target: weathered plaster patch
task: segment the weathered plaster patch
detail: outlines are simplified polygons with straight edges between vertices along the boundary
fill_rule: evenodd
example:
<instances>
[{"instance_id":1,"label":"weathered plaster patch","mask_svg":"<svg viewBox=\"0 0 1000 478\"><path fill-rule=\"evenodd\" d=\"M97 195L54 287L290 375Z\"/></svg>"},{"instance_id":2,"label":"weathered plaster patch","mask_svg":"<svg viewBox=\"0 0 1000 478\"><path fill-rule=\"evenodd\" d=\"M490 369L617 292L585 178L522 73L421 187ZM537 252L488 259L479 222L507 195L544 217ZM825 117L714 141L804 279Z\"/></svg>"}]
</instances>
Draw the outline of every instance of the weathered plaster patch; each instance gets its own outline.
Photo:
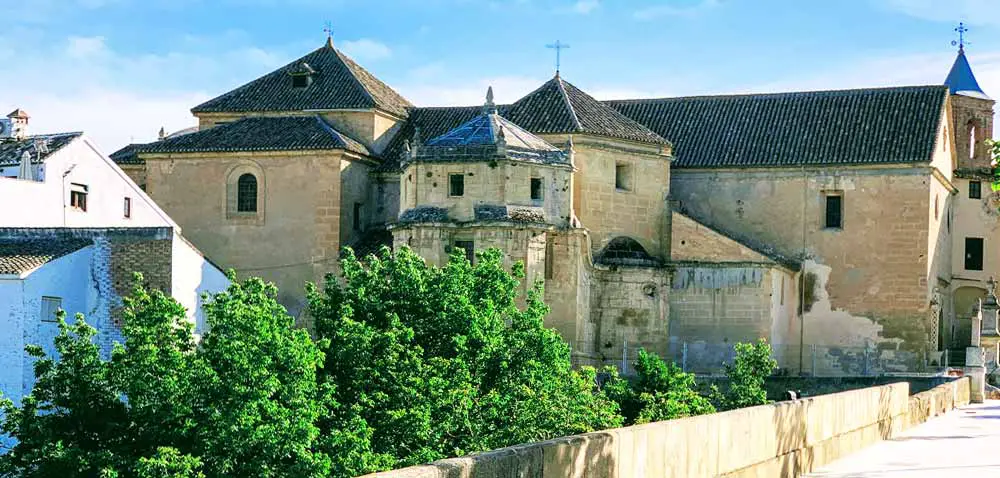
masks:
<instances>
[{"instance_id":1,"label":"weathered plaster patch","mask_svg":"<svg viewBox=\"0 0 1000 478\"><path fill-rule=\"evenodd\" d=\"M877 323L871 318L863 316L855 316L844 310L834 310L832 306L827 288L832 268L826 265L817 263L813 260L808 260L803 264L806 275L806 294L812 296L810 300L804 301L807 305L804 320L806 343L828 346L866 347L872 344L882 341L883 326ZM810 285L810 276L814 282Z\"/></svg>"}]
</instances>

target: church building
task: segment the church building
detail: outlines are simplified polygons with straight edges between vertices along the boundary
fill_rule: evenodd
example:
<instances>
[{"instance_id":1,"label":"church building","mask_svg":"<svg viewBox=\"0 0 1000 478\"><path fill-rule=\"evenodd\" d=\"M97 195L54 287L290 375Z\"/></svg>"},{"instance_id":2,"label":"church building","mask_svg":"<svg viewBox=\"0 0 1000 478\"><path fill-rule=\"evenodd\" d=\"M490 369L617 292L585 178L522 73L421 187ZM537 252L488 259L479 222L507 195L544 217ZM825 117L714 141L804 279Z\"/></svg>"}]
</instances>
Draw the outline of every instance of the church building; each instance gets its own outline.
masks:
<instances>
[{"instance_id":1,"label":"church building","mask_svg":"<svg viewBox=\"0 0 1000 478\"><path fill-rule=\"evenodd\" d=\"M626 364L640 347L682 363L688 370L710 372L731 357L732 343L767 338L774 346L779 365L793 373L840 375L923 369L942 364L948 348L961 348L975 303L986 294L986 280L1000 269L1000 244L996 243L1000 201L991 189L992 169L984 141L992 131L993 101L979 88L962 48L945 84L831 91L599 101L558 75L512 104L498 105L488 90L483 106L418 108L328 42L318 49L278 69L192 109L198 130L124 148L111 156L182 227L189 238L224 267L275 282L290 312L304 316L304 285L333 270L343 246L365 253L382 244L413 249L431 263L442 264L456 247L475 260L473 251L496 246L527 269L526 286L542 280L551 312L546 321L571 345L574 364Z\"/></svg>"}]
</instances>

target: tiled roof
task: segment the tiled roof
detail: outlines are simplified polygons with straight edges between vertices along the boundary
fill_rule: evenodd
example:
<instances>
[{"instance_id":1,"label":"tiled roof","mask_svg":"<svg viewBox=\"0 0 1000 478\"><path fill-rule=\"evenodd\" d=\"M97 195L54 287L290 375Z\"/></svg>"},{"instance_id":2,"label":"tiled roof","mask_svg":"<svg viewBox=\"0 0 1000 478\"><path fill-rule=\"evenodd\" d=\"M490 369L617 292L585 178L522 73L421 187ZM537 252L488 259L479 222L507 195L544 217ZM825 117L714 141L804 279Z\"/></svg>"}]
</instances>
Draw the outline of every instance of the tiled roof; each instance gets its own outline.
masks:
<instances>
[{"instance_id":1,"label":"tiled roof","mask_svg":"<svg viewBox=\"0 0 1000 478\"><path fill-rule=\"evenodd\" d=\"M419 206L406 210L400 216L398 222L402 224L437 223L450 221L447 208L432 206Z\"/></svg>"},{"instance_id":2,"label":"tiled roof","mask_svg":"<svg viewBox=\"0 0 1000 478\"><path fill-rule=\"evenodd\" d=\"M524 162L569 165L570 161L566 153L508 120L499 114L495 105L490 102L483 108L483 112L478 116L437 137L431 139L419 147L414 159L418 161L471 161L494 160L501 158Z\"/></svg>"},{"instance_id":3,"label":"tiled roof","mask_svg":"<svg viewBox=\"0 0 1000 478\"><path fill-rule=\"evenodd\" d=\"M204 130L134 147L136 152L143 153L225 152L311 150L325 150L340 149L370 156L368 149L362 144L337 131L330 126L320 116L297 116L293 117L250 117ZM120 157L128 157L124 152Z\"/></svg>"},{"instance_id":4,"label":"tiled roof","mask_svg":"<svg viewBox=\"0 0 1000 478\"><path fill-rule=\"evenodd\" d=\"M545 223L545 218L544 209L540 207L507 205L489 205L481 204L474 206L474 215L476 221L493 222L538 223Z\"/></svg>"},{"instance_id":5,"label":"tiled roof","mask_svg":"<svg viewBox=\"0 0 1000 478\"><path fill-rule=\"evenodd\" d=\"M78 238L53 238L14 239L5 239L0 242L0 274L19 274L30 271L48 262L81 249L91 244L89 240Z\"/></svg>"},{"instance_id":6,"label":"tiled roof","mask_svg":"<svg viewBox=\"0 0 1000 478\"><path fill-rule=\"evenodd\" d=\"M381 170L398 170L403 152L404 142L413 140L415 131L419 128L421 138L432 138L442 135L481 114L482 110L481 106L470 106L466 107L437 107L415 108L410 109L407 120L402 126L383 152L383 163ZM501 112L504 107L500 107Z\"/></svg>"},{"instance_id":7,"label":"tiled roof","mask_svg":"<svg viewBox=\"0 0 1000 478\"><path fill-rule=\"evenodd\" d=\"M116 151L110 154L109 158L117 164L144 164L145 162L138 157L137 152L138 149L147 145L140 143L131 143Z\"/></svg>"},{"instance_id":8,"label":"tiled roof","mask_svg":"<svg viewBox=\"0 0 1000 478\"><path fill-rule=\"evenodd\" d=\"M407 108L411 106L410 102L345 55L328 44L264 76L193 108L191 112L253 112L294 111L328 109L361 109L377 108L396 115L405 116ZM311 75L312 81L308 86L301 88L293 87L291 74L307 71L305 65L316 72Z\"/></svg>"},{"instance_id":9,"label":"tiled roof","mask_svg":"<svg viewBox=\"0 0 1000 478\"><path fill-rule=\"evenodd\" d=\"M557 133L585 133L654 144L668 144L665 139L648 128L593 98L557 75L554 78L508 107L502 114L511 121L536 134Z\"/></svg>"},{"instance_id":10,"label":"tiled roof","mask_svg":"<svg viewBox=\"0 0 1000 478\"><path fill-rule=\"evenodd\" d=\"M930 161L947 92L946 86L905 87L727 96L713 96L611 101L607 103L633 119L648 126L673 144L674 166L679 168L748 167L770 167L812 165L909 163Z\"/></svg>"},{"instance_id":11,"label":"tiled roof","mask_svg":"<svg viewBox=\"0 0 1000 478\"><path fill-rule=\"evenodd\" d=\"M8 166L19 165L24 152L29 152L33 164L38 164L43 162L50 156L73 140L81 136L81 131L68 133L50 134L29 136L22 140L0 140L0 166ZM46 144L40 151L36 151L36 142Z\"/></svg>"}]
</instances>

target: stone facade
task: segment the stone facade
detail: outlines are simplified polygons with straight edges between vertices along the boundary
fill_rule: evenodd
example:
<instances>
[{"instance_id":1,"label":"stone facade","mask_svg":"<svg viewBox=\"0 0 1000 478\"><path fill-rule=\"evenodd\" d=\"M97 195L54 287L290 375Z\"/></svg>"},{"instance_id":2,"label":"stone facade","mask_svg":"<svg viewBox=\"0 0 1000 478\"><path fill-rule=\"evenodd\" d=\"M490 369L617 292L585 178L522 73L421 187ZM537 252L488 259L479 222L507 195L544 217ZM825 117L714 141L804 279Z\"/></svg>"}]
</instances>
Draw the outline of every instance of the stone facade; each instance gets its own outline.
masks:
<instances>
[{"instance_id":1,"label":"stone facade","mask_svg":"<svg viewBox=\"0 0 1000 478\"><path fill-rule=\"evenodd\" d=\"M340 152L318 151L272 153L201 153L150 155L144 157L149 181L148 192L167 213L184 226L185 235L211 257L242 275L256 275L278 284L282 301L294 315L302 311L305 281L320 281L335 265L342 245L350 244L365 227L364 216L371 207L368 177L369 164L362 160ZM258 211L251 213L233 212L228 196L232 183L226 179L245 172L254 174L258 182ZM355 228L355 213L360 215L360 228Z\"/></svg>"},{"instance_id":2,"label":"stone facade","mask_svg":"<svg viewBox=\"0 0 1000 478\"><path fill-rule=\"evenodd\" d=\"M344 73L312 78L326 90L312 91L286 77L298 60L251 83L260 97L231 91L194 109L205 144L166 139L163 147L140 151L128 174L145 181L150 195L181 225L192 240L227 267L277 283L283 303L296 315L304 310L303 284L334 270L341 246L371 250L371 238L391 236L392 247L411 247L431 263L444 264L452 247L498 247L527 268L525 286L542 280L551 313L546 321L570 343L575 364L623 364L641 347L683 362L692 370L713 371L731 355L732 343L767 338L783 368L804 373L868 373L873 359L883 371L912 370L940 361L942 349L957 346L988 277L1000 271L1000 249L991 246L1000 216L1000 196L988 191L989 159L981 141L992 127L992 102L984 94L949 91L949 85L818 92L599 102L558 76L511 105L494 105L491 91L483 107L416 108L328 44L299 60ZM309 148L330 139L319 133L304 139L279 132L261 131L273 144L245 138L248 147L206 132L225 131L248 118L306 119L312 115L339 144ZM259 205L253 214L237 211L236 182L245 174L255 175ZM983 238L982 271L966 268L966 238ZM977 179L983 192L981 198L966 198Z\"/></svg>"}]
</instances>

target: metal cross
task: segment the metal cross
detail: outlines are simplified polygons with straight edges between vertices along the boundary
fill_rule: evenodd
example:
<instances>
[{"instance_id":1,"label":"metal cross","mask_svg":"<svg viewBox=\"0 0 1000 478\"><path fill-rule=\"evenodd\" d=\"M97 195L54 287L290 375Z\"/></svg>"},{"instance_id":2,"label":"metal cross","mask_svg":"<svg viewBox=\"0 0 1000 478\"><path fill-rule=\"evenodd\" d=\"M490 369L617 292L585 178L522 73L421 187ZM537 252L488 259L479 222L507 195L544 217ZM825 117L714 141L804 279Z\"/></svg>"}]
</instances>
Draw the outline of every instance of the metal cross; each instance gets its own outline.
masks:
<instances>
[{"instance_id":1,"label":"metal cross","mask_svg":"<svg viewBox=\"0 0 1000 478\"><path fill-rule=\"evenodd\" d=\"M555 49L556 51L556 74L558 75L560 70L561 62L561 50L570 48L570 45L562 43L558 39L555 43L546 45L546 48Z\"/></svg>"},{"instance_id":2,"label":"metal cross","mask_svg":"<svg viewBox=\"0 0 1000 478\"><path fill-rule=\"evenodd\" d=\"M328 22L325 22L323 31L327 34L328 38L328 39L332 38L333 29L332 28L332 24L330 21L326 21Z\"/></svg>"},{"instance_id":3,"label":"metal cross","mask_svg":"<svg viewBox=\"0 0 1000 478\"><path fill-rule=\"evenodd\" d=\"M959 46L960 49L964 49L965 42L964 39L964 34L970 30L966 27L965 27L963 22L960 22L959 26L953 30L959 34L959 40L955 41L951 41L953 46Z\"/></svg>"}]
</instances>

